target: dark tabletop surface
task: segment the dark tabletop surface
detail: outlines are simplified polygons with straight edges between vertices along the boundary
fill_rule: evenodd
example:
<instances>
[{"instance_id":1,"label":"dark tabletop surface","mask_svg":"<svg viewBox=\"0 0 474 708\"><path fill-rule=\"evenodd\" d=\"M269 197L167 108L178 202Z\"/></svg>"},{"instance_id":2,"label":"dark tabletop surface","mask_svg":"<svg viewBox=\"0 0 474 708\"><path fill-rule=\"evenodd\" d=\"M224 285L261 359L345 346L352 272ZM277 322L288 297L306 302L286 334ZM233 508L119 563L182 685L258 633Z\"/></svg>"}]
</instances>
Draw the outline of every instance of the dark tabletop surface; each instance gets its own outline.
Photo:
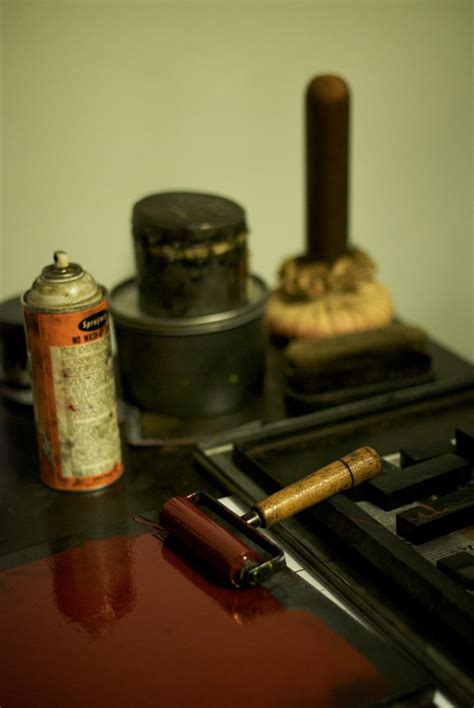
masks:
<instances>
[{"instance_id":1,"label":"dark tabletop surface","mask_svg":"<svg viewBox=\"0 0 474 708\"><path fill-rule=\"evenodd\" d=\"M131 518L135 514L157 511L168 498L202 489L214 495L226 495L226 490L218 484L194 461L192 444L176 445L175 435L170 445L128 445L126 427L122 424L125 472L121 480L106 489L97 492L82 494L55 491L46 487L39 478L33 411L31 407L13 403L0 397L0 556L21 551L29 547ZM256 420L267 423L285 419L287 415L283 395L281 368L282 363L281 350L269 345L265 386L262 396L244 409L217 420L210 420L192 428L194 437L226 432ZM439 378L447 381L472 374L472 366L433 343L433 351ZM186 428L183 424L178 432L182 435Z\"/></svg>"},{"instance_id":2,"label":"dark tabletop surface","mask_svg":"<svg viewBox=\"0 0 474 708\"><path fill-rule=\"evenodd\" d=\"M161 416L135 414L140 423L139 435L130 433L130 411L120 404L125 470L123 477L115 484L98 492L84 493L59 492L48 488L40 481L38 465L34 419L32 407L14 403L0 396L0 568L27 562L32 556L32 548L39 549L43 557L63 546L76 545L82 538L108 534L108 529L139 514L154 517L166 499L201 489L218 498L230 492L195 460L195 441L228 436L232 440L236 431L260 424L272 424L289 419L297 425L305 419L290 416L285 404L282 370L282 350L272 344L268 346L265 384L263 394L244 409L220 417L187 423L165 420ZM364 439L363 444L373 444L384 454L397 450L400 430L405 437L403 442L419 442L419 436L428 438L447 427L433 407L433 412L415 425L398 422L396 412L407 394L402 391L387 397L389 408L385 417L383 406L371 424L366 413L370 441ZM436 344L431 343L438 399L443 396L448 400L451 390L462 388L466 380L471 390L474 385L473 366ZM329 441L338 455L338 445L358 443L360 423L353 428L343 425L344 437ZM338 408L321 411L322 416L334 415L337 423ZM408 396L416 395L415 389L409 389ZM451 417L456 413L447 402ZM474 415L473 405L469 410L469 416Z\"/></svg>"}]
</instances>

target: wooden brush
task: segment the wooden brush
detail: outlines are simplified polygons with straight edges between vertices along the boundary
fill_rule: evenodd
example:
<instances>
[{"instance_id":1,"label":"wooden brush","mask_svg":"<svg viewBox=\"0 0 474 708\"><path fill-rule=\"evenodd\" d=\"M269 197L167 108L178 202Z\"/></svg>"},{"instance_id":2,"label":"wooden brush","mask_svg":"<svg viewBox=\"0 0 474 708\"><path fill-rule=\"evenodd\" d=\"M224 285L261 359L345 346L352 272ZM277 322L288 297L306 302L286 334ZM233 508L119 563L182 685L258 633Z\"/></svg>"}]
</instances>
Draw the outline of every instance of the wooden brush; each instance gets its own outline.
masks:
<instances>
[{"instance_id":1,"label":"wooden brush","mask_svg":"<svg viewBox=\"0 0 474 708\"><path fill-rule=\"evenodd\" d=\"M311 337L324 338L380 328L392 321L393 305L391 295L385 286L375 280L375 263L360 250L348 247L349 144L350 98L348 85L339 77L330 75L316 76L309 84L306 93L306 254L285 260L280 270L278 288L269 299L266 315L267 325L273 334L289 338Z\"/></svg>"}]
</instances>

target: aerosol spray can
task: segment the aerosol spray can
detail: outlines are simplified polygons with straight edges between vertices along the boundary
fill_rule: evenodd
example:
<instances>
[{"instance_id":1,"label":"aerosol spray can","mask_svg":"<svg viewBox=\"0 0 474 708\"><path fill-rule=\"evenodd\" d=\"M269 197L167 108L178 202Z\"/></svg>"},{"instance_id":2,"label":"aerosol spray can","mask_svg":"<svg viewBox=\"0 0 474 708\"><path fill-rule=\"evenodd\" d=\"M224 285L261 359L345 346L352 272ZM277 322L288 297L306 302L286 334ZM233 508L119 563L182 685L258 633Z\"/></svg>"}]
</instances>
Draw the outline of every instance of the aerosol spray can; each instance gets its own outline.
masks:
<instances>
[{"instance_id":1,"label":"aerosol spray can","mask_svg":"<svg viewBox=\"0 0 474 708\"><path fill-rule=\"evenodd\" d=\"M105 289L77 264L69 262L66 252L56 250L53 264L46 266L22 299L27 345L31 371L40 462L41 478L49 486L55 489L75 491L90 491L110 485L120 477L123 471L117 415L108 308Z\"/></svg>"}]
</instances>

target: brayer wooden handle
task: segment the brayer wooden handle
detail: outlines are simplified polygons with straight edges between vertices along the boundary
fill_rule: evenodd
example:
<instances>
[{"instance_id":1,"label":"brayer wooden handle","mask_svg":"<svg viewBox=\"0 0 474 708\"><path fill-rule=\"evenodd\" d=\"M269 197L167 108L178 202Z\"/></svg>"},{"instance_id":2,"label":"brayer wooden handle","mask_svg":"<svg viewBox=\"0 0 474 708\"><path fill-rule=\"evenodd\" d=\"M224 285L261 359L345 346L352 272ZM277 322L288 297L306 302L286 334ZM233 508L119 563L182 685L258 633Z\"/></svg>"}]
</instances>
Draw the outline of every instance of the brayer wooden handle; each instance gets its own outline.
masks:
<instances>
[{"instance_id":1,"label":"brayer wooden handle","mask_svg":"<svg viewBox=\"0 0 474 708\"><path fill-rule=\"evenodd\" d=\"M377 475L381 468L382 463L380 456L377 451L370 447L362 447L312 473L308 476L277 492L254 505L254 509L259 515L262 526L269 527L337 493L341 492Z\"/></svg>"}]
</instances>

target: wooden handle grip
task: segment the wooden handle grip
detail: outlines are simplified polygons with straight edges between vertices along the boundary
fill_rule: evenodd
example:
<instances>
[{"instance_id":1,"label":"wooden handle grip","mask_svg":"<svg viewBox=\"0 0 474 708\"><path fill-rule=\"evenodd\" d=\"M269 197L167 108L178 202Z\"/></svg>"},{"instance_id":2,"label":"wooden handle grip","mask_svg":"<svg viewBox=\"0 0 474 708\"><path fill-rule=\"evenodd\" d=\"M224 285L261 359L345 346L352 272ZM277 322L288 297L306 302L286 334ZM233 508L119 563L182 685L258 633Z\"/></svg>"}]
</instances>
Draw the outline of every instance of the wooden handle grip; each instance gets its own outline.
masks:
<instances>
[{"instance_id":1,"label":"wooden handle grip","mask_svg":"<svg viewBox=\"0 0 474 708\"><path fill-rule=\"evenodd\" d=\"M253 507L260 517L262 526L269 527L335 494L348 489L378 474L382 464L380 456L376 450L368 446L360 448L316 471L304 478L277 492L258 503Z\"/></svg>"},{"instance_id":2,"label":"wooden handle grip","mask_svg":"<svg viewBox=\"0 0 474 708\"><path fill-rule=\"evenodd\" d=\"M311 79L306 91L306 209L307 255L310 260L323 261L331 263L342 255L347 247L349 175L349 149L350 99L349 88L341 77L330 75L322 75Z\"/></svg>"}]
</instances>

